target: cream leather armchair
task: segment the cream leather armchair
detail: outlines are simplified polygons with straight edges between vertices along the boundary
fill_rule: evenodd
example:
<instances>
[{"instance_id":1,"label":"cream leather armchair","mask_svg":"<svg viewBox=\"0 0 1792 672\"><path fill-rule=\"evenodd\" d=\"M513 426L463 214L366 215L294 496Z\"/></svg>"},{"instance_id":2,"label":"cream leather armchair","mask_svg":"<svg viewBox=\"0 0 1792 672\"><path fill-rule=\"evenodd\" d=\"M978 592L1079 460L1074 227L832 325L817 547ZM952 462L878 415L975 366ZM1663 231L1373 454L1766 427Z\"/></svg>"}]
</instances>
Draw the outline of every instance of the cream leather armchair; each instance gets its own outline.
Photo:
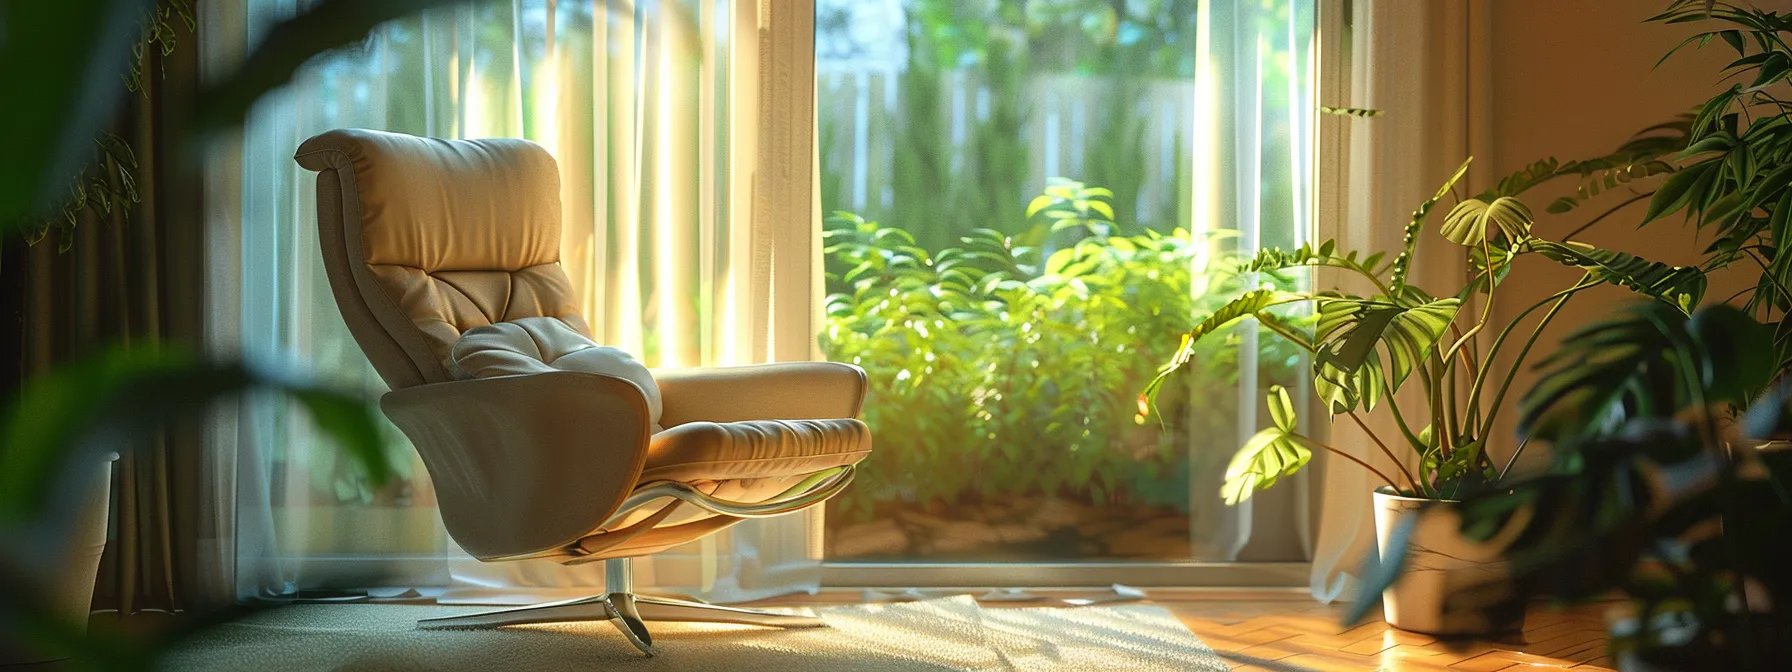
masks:
<instances>
[{"instance_id":1,"label":"cream leather armchair","mask_svg":"<svg viewBox=\"0 0 1792 672\"><path fill-rule=\"evenodd\" d=\"M545 149L522 140L449 141L362 130L336 130L307 140L294 157L301 166L316 172L321 250L334 297L354 338L391 389L381 400L382 409L414 444L434 482L445 527L462 549L486 562L545 557L566 564L606 561L607 594L578 600L424 621L421 627L479 627L576 620L610 620L644 653L655 653L646 620L725 622L784 627L819 626L818 619L634 595L627 558L653 553L752 518L784 514L821 503L845 488L872 445L868 428L856 418L865 397L865 373L849 365L807 362L653 372L662 394L661 432L654 433L643 389L625 378L571 371L456 380L449 354L462 333L478 326L530 317L556 317L589 336L560 263L560 205L557 167Z\"/></svg>"}]
</instances>

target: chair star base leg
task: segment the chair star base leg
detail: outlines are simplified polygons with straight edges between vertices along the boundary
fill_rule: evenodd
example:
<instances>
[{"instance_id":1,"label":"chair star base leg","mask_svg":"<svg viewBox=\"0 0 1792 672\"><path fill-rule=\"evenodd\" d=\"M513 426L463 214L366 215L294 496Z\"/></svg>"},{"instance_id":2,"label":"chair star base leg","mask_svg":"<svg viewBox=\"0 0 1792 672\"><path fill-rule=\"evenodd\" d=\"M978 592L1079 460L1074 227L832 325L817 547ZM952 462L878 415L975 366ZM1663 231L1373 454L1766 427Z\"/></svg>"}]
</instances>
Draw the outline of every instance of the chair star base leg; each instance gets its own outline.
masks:
<instances>
[{"instance_id":1,"label":"chair star base leg","mask_svg":"<svg viewBox=\"0 0 1792 672\"><path fill-rule=\"evenodd\" d=\"M813 616L713 605L699 602L619 592L556 602L453 616L423 619L418 622L419 629L490 629L513 625L568 622L608 621L615 625L633 645L649 656L657 655L658 651L646 626L647 621L720 623L785 628L808 628L825 626L821 619Z\"/></svg>"}]
</instances>

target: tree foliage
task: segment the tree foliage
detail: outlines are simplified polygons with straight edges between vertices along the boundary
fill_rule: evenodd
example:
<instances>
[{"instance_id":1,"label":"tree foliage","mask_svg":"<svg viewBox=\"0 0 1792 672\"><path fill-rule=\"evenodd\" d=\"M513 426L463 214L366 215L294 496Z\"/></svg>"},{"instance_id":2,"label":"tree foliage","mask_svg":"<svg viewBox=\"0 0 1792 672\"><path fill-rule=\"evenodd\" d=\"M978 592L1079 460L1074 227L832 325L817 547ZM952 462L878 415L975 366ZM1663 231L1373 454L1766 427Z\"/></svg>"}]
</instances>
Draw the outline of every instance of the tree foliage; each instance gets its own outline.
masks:
<instances>
[{"instance_id":1,"label":"tree foliage","mask_svg":"<svg viewBox=\"0 0 1792 672\"><path fill-rule=\"evenodd\" d=\"M874 501L959 502L976 497L1036 493L1074 496L1102 502L1149 495L1154 488L1166 490L1165 502L1186 506L1186 486L1169 493L1187 472L1186 440L1199 433L1233 432L1229 403L1193 404L1179 391L1156 418L1141 413L1133 392L1175 348L1159 337L1217 309L1235 285L1227 235L1161 234L1113 222L1108 190L1059 179L1026 207L1032 226L1017 236L982 228L962 237L958 246L929 251L906 232L846 213L835 214L826 233L830 293L821 347L829 359L864 366L872 380L864 417L880 443L839 507L867 516ZM1236 344L1214 337L1202 348L1203 360L1178 389L1229 389L1237 385ZM1301 354L1284 343L1263 346L1258 360L1273 371L1289 371Z\"/></svg>"}]
</instances>

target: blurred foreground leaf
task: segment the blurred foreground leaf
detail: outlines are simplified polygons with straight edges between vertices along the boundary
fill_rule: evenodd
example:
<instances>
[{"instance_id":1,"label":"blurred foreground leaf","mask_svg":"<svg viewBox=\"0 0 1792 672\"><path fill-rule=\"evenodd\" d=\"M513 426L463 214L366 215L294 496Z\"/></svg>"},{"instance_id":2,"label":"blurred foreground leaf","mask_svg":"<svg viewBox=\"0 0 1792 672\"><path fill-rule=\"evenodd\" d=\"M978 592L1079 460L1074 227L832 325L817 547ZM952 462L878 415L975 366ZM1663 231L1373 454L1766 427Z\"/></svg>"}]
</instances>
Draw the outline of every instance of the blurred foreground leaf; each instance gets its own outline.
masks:
<instances>
[{"instance_id":1,"label":"blurred foreground leaf","mask_svg":"<svg viewBox=\"0 0 1792 672\"><path fill-rule=\"evenodd\" d=\"M435 7L464 2L468 0L321 0L310 4L306 11L275 25L238 69L201 91L198 126L202 132L238 126L260 96L289 82L300 66L319 54L361 41L380 24Z\"/></svg>"},{"instance_id":2,"label":"blurred foreground leaf","mask_svg":"<svg viewBox=\"0 0 1792 672\"><path fill-rule=\"evenodd\" d=\"M45 508L86 465L99 461L109 452L128 450L131 443L180 418L193 417L219 398L254 389L264 389L288 395L304 407L321 429L364 466L374 484L385 483L390 474L375 418L365 401L333 391L286 373L263 370L240 362L206 362L180 350L117 347L65 365L29 382L0 425L0 523L30 517Z\"/></svg>"},{"instance_id":3,"label":"blurred foreground leaf","mask_svg":"<svg viewBox=\"0 0 1792 672\"><path fill-rule=\"evenodd\" d=\"M94 135L110 119L124 91L118 76L127 71L131 46L137 41L139 13L149 4L146 0L66 0L0 3L0 69L0 88L8 101L0 107L0 123L8 130L0 171L0 233L12 233L19 225L33 221L68 195L68 179L80 170L82 163L90 157Z\"/></svg>"}]
</instances>

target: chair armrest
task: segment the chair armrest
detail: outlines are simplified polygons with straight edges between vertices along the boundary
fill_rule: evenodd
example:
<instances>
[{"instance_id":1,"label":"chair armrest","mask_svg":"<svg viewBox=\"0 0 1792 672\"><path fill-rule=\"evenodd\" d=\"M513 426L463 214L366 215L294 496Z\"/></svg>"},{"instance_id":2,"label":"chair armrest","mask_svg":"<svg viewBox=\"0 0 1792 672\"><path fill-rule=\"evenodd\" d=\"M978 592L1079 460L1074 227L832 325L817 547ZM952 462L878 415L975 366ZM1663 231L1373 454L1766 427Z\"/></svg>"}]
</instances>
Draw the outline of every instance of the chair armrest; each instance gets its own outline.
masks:
<instances>
[{"instance_id":1,"label":"chair armrest","mask_svg":"<svg viewBox=\"0 0 1792 672\"><path fill-rule=\"evenodd\" d=\"M641 472L650 435L648 405L640 388L623 378L566 371L427 384L393 391L382 397L381 408L415 445L434 484L446 530L470 555L484 559L539 553L569 545L600 527L632 491Z\"/></svg>"},{"instance_id":2,"label":"chair armrest","mask_svg":"<svg viewBox=\"0 0 1792 672\"><path fill-rule=\"evenodd\" d=\"M857 366L830 362L791 362L742 366L660 370L652 372L662 393L662 426L667 428L695 421L724 422L756 420L839 419L856 417L862 408L867 389L866 373Z\"/></svg>"}]
</instances>

